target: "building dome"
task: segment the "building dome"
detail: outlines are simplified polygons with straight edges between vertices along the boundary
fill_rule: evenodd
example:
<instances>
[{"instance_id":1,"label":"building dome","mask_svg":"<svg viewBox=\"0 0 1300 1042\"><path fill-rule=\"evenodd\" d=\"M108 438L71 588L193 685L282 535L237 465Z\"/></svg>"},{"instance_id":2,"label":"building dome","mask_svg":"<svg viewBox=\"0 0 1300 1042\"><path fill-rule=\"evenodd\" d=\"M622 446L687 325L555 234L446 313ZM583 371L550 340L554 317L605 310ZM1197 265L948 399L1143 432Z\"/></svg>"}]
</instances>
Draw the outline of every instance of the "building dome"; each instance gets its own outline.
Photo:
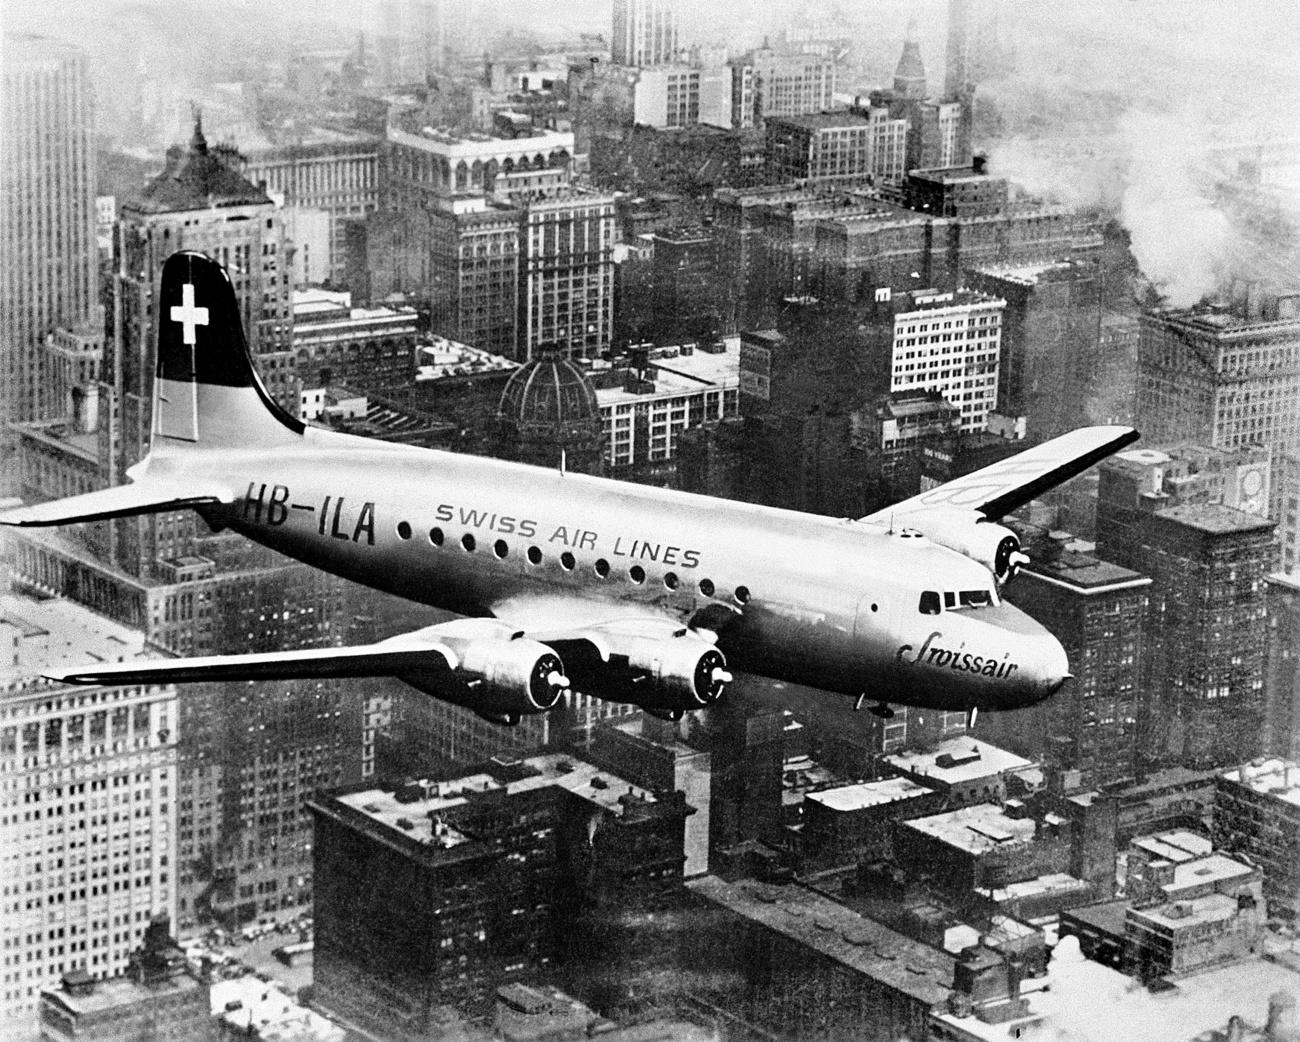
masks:
<instances>
[{"instance_id":1,"label":"building dome","mask_svg":"<svg viewBox=\"0 0 1300 1042\"><path fill-rule=\"evenodd\" d=\"M558 348L542 348L537 355L513 374L504 390L497 410L503 454L525 461L551 466L558 465L563 451L570 469L598 473L603 452L603 428L595 388L587 374Z\"/></svg>"}]
</instances>

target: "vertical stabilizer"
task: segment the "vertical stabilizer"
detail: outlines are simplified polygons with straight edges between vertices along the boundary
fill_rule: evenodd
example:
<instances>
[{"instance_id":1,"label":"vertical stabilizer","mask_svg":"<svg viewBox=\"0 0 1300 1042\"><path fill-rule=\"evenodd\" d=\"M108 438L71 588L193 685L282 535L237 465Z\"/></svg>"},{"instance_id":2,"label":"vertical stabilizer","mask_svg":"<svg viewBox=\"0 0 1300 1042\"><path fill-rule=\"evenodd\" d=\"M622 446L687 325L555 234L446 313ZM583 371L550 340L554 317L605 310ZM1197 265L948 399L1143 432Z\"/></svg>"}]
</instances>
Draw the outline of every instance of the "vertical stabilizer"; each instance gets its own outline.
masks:
<instances>
[{"instance_id":1,"label":"vertical stabilizer","mask_svg":"<svg viewBox=\"0 0 1300 1042\"><path fill-rule=\"evenodd\" d=\"M238 299L226 270L206 256L192 251L173 254L164 264L157 310L158 346L153 411L152 446L154 450L188 443L209 446L252 447L293 442L303 431L303 424L280 408L269 395L253 365L244 332Z\"/></svg>"}]
</instances>

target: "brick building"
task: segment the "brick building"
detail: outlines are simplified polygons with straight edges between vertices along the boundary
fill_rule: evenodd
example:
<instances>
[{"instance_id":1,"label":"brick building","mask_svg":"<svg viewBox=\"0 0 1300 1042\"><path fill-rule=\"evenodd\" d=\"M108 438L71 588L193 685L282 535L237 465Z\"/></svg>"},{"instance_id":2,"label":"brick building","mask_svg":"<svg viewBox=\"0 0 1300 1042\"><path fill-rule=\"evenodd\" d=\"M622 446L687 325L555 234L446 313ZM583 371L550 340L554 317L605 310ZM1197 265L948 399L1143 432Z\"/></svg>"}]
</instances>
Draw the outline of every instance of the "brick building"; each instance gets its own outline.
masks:
<instances>
[{"instance_id":1,"label":"brick building","mask_svg":"<svg viewBox=\"0 0 1300 1042\"><path fill-rule=\"evenodd\" d=\"M1211 829L1215 846L1227 852L1245 854L1263 869L1265 894L1270 914L1293 920L1300 914L1300 767L1290 760L1272 758L1254 760L1218 775L1215 781Z\"/></svg>"},{"instance_id":2,"label":"brick building","mask_svg":"<svg viewBox=\"0 0 1300 1042\"><path fill-rule=\"evenodd\" d=\"M580 761L550 754L447 782L407 783L392 791L367 787L314 797L307 804L315 820L315 984L317 1001L324 1009L370 1030L408 1039L428 1030L430 1014L442 1003L472 1014L485 1012L498 985L551 967L568 947L582 907L610 902L626 911L675 891L682 881L684 820L690 811L680 796L655 795Z\"/></svg>"},{"instance_id":3,"label":"brick building","mask_svg":"<svg viewBox=\"0 0 1300 1042\"><path fill-rule=\"evenodd\" d=\"M1022 712L992 715L987 724L992 741L1004 736L1012 747L1041 761L1050 772L1078 771L1080 786L1089 787L1135 777L1137 765L1138 713L1149 578L1095 557L1066 549L1042 539L1031 546L1031 562L1006 589L1007 599L1040 621L1063 642L1074 675L1051 700Z\"/></svg>"}]
</instances>

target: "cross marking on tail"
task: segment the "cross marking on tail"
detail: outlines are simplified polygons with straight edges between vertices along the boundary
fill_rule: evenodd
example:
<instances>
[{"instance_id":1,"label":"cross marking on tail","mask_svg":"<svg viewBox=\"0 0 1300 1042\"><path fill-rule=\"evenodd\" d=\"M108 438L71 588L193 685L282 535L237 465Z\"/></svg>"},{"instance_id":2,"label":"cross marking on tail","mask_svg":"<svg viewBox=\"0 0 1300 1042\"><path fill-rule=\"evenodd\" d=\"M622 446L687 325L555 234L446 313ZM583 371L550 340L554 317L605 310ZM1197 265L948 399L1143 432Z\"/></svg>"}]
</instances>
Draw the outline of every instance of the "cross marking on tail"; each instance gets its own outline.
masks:
<instances>
[{"instance_id":1,"label":"cross marking on tail","mask_svg":"<svg viewBox=\"0 0 1300 1042\"><path fill-rule=\"evenodd\" d=\"M193 346L196 342L196 325L208 325L210 311L205 307L195 307L195 286L191 283L184 283L182 289L182 306L171 306L170 313L171 320L182 324L184 344Z\"/></svg>"}]
</instances>

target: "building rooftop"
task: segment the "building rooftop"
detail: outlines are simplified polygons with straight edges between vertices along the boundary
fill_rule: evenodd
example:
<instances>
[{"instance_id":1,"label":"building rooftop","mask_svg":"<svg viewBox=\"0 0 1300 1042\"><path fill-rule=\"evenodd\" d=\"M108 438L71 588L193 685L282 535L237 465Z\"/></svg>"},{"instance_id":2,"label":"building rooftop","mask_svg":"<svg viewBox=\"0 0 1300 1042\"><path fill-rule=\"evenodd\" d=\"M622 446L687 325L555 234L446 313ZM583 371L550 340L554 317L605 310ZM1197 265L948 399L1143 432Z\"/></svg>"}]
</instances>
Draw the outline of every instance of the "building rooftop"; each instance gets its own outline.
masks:
<instances>
[{"instance_id":1,"label":"building rooftop","mask_svg":"<svg viewBox=\"0 0 1300 1042\"><path fill-rule=\"evenodd\" d=\"M1151 578L1121 566L1081 553L1067 551L1054 558L1035 557L1023 570L1023 574L1069 589L1084 595L1095 595L1151 585Z\"/></svg>"},{"instance_id":2,"label":"building rooftop","mask_svg":"<svg viewBox=\"0 0 1300 1042\"><path fill-rule=\"evenodd\" d=\"M46 990L46 994L54 997L73 1011L82 1015L97 1013L137 1004L152 1003L160 996L175 996L195 992L205 986L202 982L186 973L181 973L146 986L125 975L102 981L95 980L92 989L82 994L73 994L64 988L51 988Z\"/></svg>"},{"instance_id":3,"label":"building rooftop","mask_svg":"<svg viewBox=\"0 0 1300 1042\"><path fill-rule=\"evenodd\" d=\"M844 128L865 128L871 125L868 117L848 110L836 112L827 112L768 117L766 122L770 126L776 124L787 124L813 130Z\"/></svg>"},{"instance_id":4,"label":"building rooftop","mask_svg":"<svg viewBox=\"0 0 1300 1042\"><path fill-rule=\"evenodd\" d=\"M719 352L707 351L696 348L690 353L670 354L675 348L651 352L647 374L654 384L654 390L643 392L630 391L620 387L597 389L596 396L600 409L608 408L623 404L697 393L710 389L730 389L739 387L740 339L738 335L728 335L721 340L726 350Z\"/></svg>"},{"instance_id":5,"label":"building rooftop","mask_svg":"<svg viewBox=\"0 0 1300 1042\"><path fill-rule=\"evenodd\" d=\"M1067 873L1048 873L1026 880L1010 883L1003 887L989 888L977 888L974 892L983 896L998 904L1017 901L1032 897L1041 897L1049 895L1082 894L1090 891L1091 884Z\"/></svg>"},{"instance_id":6,"label":"building rooftop","mask_svg":"<svg viewBox=\"0 0 1300 1042\"><path fill-rule=\"evenodd\" d=\"M750 880L729 883L710 875L689 882L685 885L696 894L798 942L823 955L926 1004L945 1002L952 982L955 960L950 954L904 936L824 896L797 886L775 886Z\"/></svg>"},{"instance_id":7,"label":"building rooftop","mask_svg":"<svg viewBox=\"0 0 1300 1042\"><path fill-rule=\"evenodd\" d=\"M24 437L28 437L79 458L85 463L97 465L99 457L98 436L96 431L79 431L75 423L66 418L14 424L14 430Z\"/></svg>"},{"instance_id":8,"label":"building rooftop","mask_svg":"<svg viewBox=\"0 0 1300 1042\"><path fill-rule=\"evenodd\" d=\"M43 670L85 664L120 662L145 657L143 633L121 625L70 601L52 598L43 600L11 594L0 595L0 629L11 627L20 640L15 654L0 659L0 692L13 692L26 689L37 683Z\"/></svg>"},{"instance_id":9,"label":"building rooftop","mask_svg":"<svg viewBox=\"0 0 1300 1042\"><path fill-rule=\"evenodd\" d=\"M1257 874L1257 869L1223 853L1210 853L1175 865L1173 881L1161 887L1174 898L1181 892L1207 886L1217 886L1222 883L1249 878Z\"/></svg>"},{"instance_id":10,"label":"building rooftop","mask_svg":"<svg viewBox=\"0 0 1300 1042\"><path fill-rule=\"evenodd\" d=\"M1059 278L1076 272L1091 274L1093 269L1076 261L1062 261L1058 260L1020 265L988 266L977 269L979 274L996 278L1026 286L1035 286L1041 281L1050 281L1053 276Z\"/></svg>"},{"instance_id":11,"label":"building rooftop","mask_svg":"<svg viewBox=\"0 0 1300 1042\"><path fill-rule=\"evenodd\" d=\"M1239 914L1239 906L1236 897L1218 893L1212 893L1191 899L1182 899L1159 905L1142 908L1131 907L1126 914L1128 918L1141 922L1145 921L1175 933L1192 931L1207 924L1232 920Z\"/></svg>"},{"instance_id":12,"label":"building rooftop","mask_svg":"<svg viewBox=\"0 0 1300 1042\"><path fill-rule=\"evenodd\" d=\"M301 1006L272 983L264 982L253 975L216 981L211 985L210 1002L212 1016L220 1018L232 1033L242 1034L271 1042L278 1040L297 1042L343 1042L349 1035L343 1028L314 1011Z\"/></svg>"},{"instance_id":13,"label":"building rooftop","mask_svg":"<svg viewBox=\"0 0 1300 1042\"><path fill-rule=\"evenodd\" d=\"M518 368L519 364L507 358L470 345L451 340L436 334L427 335L417 349L417 371L415 379L419 382L458 376L472 376L481 373L500 371L512 371Z\"/></svg>"},{"instance_id":14,"label":"building rooftop","mask_svg":"<svg viewBox=\"0 0 1300 1042\"><path fill-rule=\"evenodd\" d=\"M1130 847L1135 847L1157 858L1177 863L1191 860L1211 854L1212 846L1210 839L1186 831L1180 830L1138 837L1131 841Z\"/></svg>"},{"instance_id":15,"label":"building rooftop","mask_svg":"<svg viewBox=\"0 0 1300 1042\"><path fill-rule=\"evenodd\" d=\"M884 780L847 785L806 794L805 799L837 812L849 812L904 801L933 792L907 778L892 778Z\"/></svg>"},{"instance_id":16,"label":"building rooftop","mask_svg":"<svg viewBox=\"0 0 1300 1042\"><path fill-rule=\"evenodd\" d=\"M193 135L186 149L175 147L168 150L165 170L146 185L138 196L127 203L127 207L146 213L160 213L233 206L258 205L273 206L264 190L254 185L235 169L234 157L224 154L222 149L210 149L202 130L201 122L196 121Z\"/></svg>"},{"instance_id":17,"label":"building rooftop","mask_svg":"<svg viewBox=\"0 0 1300 1042\"><path fill-rule=\"evenodd\" d=\"M1234 769L1222 773L1221 777L1228 781L1237 783L1259 793L1300 806L1300 765L1293 761L1279 758L1260 758Z\"/></svg>"},{"instance_id":18,"label":"building rooftop","mask_svg":"<svg viewBox=\"0 0 1300 1042\"><path fill-rule=\"evenodd\" d=\"M1157 511L1158 517L1213 535L1241 532L1264 531L1273 529L1277 524L1269 519L1218 504L1184 504Z\"/></svg>"},{"instance_id":19,"label":"building rooftop","mask_svg":"<svg viewBox=\"0 0 1300 1042\"><path fill-rule=\"evenodd\" d=\"M334 795L334 799L380 824L420 842L448 849L468 843L472 838L439 819L442 812L468 804L474 795L486 792L502 792L511 795L551 786L561 787L619 818L625 813L628 795L636 802L656 803L654 794L587 762L558 754L547 754L526 759L521 763L532 772L516 780L504 781L491 773L480 773L443 781L422 781L413 783L425 793L422 797L407 801L398 798L398 793L375 788Z\"/></svg>"},{"instance_id":20,"label":"building rooftop","mask_svg":"<svg viewBox=\"0 0 1300 1042\"><path fill-rule=\"evenodd\" d=\"M946 739L924 751L892 754L884 758L895 769L915 777L930 779L946 785L953 785L998 774L1003 774L1032 766L1031 761L967 734Z\"/></svg>"},{"instance_id":21,"label":"building rooftop","mask_svg":"<svg viewBox=\"0 0 1300 1042\"><path fill-rule=\"evenodd\" d=\"M1015 844L1027 844L1034 840L1037 830L1037 822L1028 818L1010 818L995 804L982 803L906 822L905 827L935 838L952 847L977 855Z\"/></svg>"}]
</instances>

